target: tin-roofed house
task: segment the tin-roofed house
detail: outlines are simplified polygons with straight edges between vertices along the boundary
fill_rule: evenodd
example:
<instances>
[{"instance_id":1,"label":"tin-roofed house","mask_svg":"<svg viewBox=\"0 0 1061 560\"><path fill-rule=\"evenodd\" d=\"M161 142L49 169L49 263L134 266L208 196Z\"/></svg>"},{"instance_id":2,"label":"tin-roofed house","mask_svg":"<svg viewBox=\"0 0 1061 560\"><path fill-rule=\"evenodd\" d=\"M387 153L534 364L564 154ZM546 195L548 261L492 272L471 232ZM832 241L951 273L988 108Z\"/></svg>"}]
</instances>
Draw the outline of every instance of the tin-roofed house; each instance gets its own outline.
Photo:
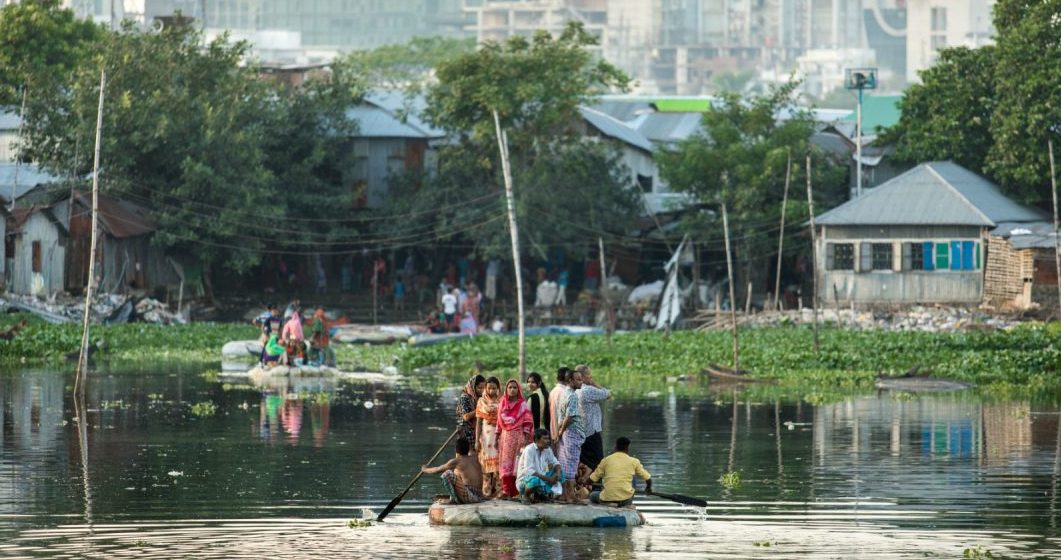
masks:
<instances>
[{"instance_id":1,"label":"tin-roofed house","mask_svg":"<svg viewBox=\"0 0 1061 560\"><path fill-rule=\"evenodd\" d=\"M824 301L841 303L896 304L931 303L980 304L984 296L985 261L993 257L984 250L989 232L1002 223L1031 223L1043 220L1043 213L1007 199L992 182L952 162L924 163L817 217L816 224L820 232L817 271L819 297Z\"/></svg>"},{"instance_id":2,"label":"tin-roofed house","mask_svg":"<svg viewBox=\"0 0 1061 560\"><path fill-rule=\"evenodd\" d=\"M8 219L8 247L11 266L7 288L13 293L43 296L58 292L80 292L86 285L90 255L91 223L91 197L76 191L72 199L68 196L52 204L16 208ZM179 283L179 278L162 248L152 244L150 237L157 230L146 209L130 202L99 195L100 241L100 291L114 293L125 293L131 290L149 291Z\"/></svg>"},{"instance_id":3,"label":"tin-roofed house","mask_svg":"<svg viewBox=\"0 0 1061 560\"><path fill-rule=\"evenodd\" d=\"M1043 221L1027 223L1000 223L990 234L986 241L989 258L985 269L984 304L994 308L1011 310L1037 307L1056 308L1058 304L1056 256L1056 234L1052 223Z\"/></svg>"}]
</instances>

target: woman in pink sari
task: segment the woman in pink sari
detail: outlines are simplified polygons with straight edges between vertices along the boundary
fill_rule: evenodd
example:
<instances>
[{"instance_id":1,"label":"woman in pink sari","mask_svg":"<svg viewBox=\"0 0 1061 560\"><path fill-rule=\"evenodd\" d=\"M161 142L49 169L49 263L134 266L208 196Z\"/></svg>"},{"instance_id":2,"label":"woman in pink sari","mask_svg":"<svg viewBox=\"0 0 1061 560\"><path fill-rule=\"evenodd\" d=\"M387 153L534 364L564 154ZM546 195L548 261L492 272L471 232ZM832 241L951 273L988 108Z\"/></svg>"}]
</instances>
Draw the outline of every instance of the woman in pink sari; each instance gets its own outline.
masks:
<instances>
[{"instance_id":1,"label":"woman in pink sari","mask_svg":"<svg viewBox=\"0 0 1061 560\"><path fill-rule=\"evenodd\" d=\"M499 447L499 460L502 488L502 496L507 497L513 497L519 495L516 486L516 471L520 450L530 443L533 423L530 409L522 395L519 382L515 379L511 379L506 383L504 392L499 405L498 415Z\"/></svg>"}]
</instances>

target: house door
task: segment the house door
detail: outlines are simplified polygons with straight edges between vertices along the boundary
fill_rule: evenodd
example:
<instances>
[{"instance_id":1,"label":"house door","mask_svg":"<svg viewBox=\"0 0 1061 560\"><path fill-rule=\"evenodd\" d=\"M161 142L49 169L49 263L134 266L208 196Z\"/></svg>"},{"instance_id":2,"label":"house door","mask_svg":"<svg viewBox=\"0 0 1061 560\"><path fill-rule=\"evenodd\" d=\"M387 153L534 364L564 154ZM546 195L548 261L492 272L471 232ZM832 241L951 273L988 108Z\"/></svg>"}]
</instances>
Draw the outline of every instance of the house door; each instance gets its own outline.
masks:
<instances>
[{"instance_id":1,"label":"house door","mask_svg":"<svg viewBox=\"0 0 1061 560\"><path fill-rule=\"evenodd\" d=\"M65 289L70 293L81 293L87 284L90 252L91 230L91 213L85 212L79 212L72 215L70 219L70 237L67 244Z\"/></svg>"}]
</instances>

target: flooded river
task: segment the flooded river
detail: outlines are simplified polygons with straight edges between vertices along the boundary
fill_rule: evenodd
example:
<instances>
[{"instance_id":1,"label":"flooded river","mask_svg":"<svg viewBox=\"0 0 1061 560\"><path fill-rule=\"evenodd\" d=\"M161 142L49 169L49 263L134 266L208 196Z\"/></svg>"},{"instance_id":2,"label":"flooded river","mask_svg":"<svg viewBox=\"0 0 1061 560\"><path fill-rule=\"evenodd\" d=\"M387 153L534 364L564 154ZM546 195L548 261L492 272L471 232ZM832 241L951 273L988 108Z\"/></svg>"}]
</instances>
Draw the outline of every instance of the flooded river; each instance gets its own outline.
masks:
<instances>
[{"instance_id":1,"label":"flooded river","mask_svg":"<svg viewBox=\"0 0 1061 560\"><path fill-rule=\"evenodd\" d=\"M262 387L174 368L164 373L100 374L88 384L86 445L81 445L68 374L50 371L0 372L0 557L275 558L315 557L436 558L494 558L875 557L1061 557L1057 492L1061 470L1061 429L1056 408L1027 402L986 402L971 394L921 395L874 393L824 405L736 401L728 391L691 398L665 394L642 400L607 403L604 428L606 441L624 434L633 440L632 451L654 475L656 489L706 498L706 511L651 498L636 501L650 524L634 529L483 529L428 526L425 512L432 496L442 491L436 477L426 476L385 523L351 529L348 520L375 516L405 485L452 430L453 395L416 392L401 385L320 379L276 380ZM739 472L739 486L723 486L720 476Z\"/></svg>"}]
</instances>

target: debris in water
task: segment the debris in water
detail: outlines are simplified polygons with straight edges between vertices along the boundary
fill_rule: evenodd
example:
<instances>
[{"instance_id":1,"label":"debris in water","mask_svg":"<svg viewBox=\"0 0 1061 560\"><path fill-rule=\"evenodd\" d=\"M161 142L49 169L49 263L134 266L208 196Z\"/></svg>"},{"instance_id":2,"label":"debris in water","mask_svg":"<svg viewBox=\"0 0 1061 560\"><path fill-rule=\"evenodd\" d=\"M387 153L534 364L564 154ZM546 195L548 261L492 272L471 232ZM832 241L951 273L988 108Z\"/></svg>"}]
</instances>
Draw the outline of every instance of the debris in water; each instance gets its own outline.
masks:
<instances>
[{"instance_id":1,"label":"debris in water","mask_svg":"<svg viewBox=\"0 0 1061 560\"><path fill-rule=\"evenodd\" d=\"M363 404L366 409L371 409L375 406L373 402L371 401L366 400Z\"/></svg>"},{"instance_id":2,"label":"debris in water","mask_svg":"<svg viewBox=\"0 0 1061 560\"><path fill-rule=\"evenodd\" d=\"M170 470L167 474L172 477L179 477L184 475L183 471Z\"/></svg>"}]
</instances>

